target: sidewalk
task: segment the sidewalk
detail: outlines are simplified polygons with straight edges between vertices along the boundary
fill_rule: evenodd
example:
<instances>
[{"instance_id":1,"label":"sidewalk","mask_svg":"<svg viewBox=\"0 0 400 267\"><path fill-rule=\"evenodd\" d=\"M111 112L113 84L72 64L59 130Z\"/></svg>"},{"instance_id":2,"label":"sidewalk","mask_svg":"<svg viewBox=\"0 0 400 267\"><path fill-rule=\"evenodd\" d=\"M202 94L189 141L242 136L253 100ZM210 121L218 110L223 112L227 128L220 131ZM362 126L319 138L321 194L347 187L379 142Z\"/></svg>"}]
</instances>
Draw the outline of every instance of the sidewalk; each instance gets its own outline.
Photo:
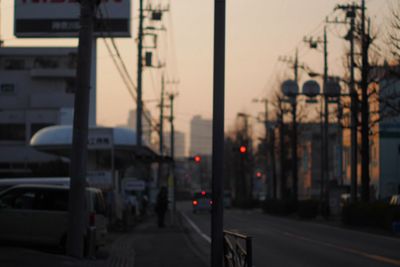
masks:
<instances>
[{"instance_id":1,"label":"sidewalk","mask_svg":"<svg viewBox=\"0 0 400 267\"><path fill-rule=\"evenodd\" d=\"M156 224L156 218L154 215L149 217L128 233L110 233L110 239L114 241L99 251L97 259L88 259L80 260L57 254L52 254L27 248L0 246L0 266L9 267L70 267L74 266L81 267L167 267L202 267L208 265L208 260L202 259L196 251L195 247L188 237L185 229L182 225L181 217L177 216L175 225L171 225L169 215L166 219L167 224L165 228L158 228Z\"/></svg>"}]
</instances>

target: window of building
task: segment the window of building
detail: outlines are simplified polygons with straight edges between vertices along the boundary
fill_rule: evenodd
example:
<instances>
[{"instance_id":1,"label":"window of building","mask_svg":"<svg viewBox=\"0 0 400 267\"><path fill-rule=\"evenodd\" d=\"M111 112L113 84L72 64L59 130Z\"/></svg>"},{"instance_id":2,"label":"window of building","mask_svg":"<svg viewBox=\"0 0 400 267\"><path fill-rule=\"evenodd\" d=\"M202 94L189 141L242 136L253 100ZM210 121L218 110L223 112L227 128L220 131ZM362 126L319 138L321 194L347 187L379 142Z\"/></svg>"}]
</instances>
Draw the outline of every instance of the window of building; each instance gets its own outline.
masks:
<instances>
[{"instance_id":1,"label":"window of building","mask_svg":"<svg viewBox=\"0 0 400 267\"><path fill-rule=\"evenodd\" d=\"M9 70L21 70L25 69L25 61L22 59L6 59L5 62L4 69Z\"/></svg>"},{"instance_id":2,"label":"window of building","mask_svg":"<svg viewBox=\"0 0 400 267\"><path fill-rule=\"evenodd\" d=\"M15 85L13 84L1 84L0 87L0 94L3 95L13 95L15 92Z\"/></svg>"},{"instance_id":3,"label":"window of building","mask_svg":"<svg viewBox=\"0 0 400 267\"><path fill-rule=\"evenodd\" d=\"M55 124L47 123L32 123L31 126L31 137L40 130L47 127L52 126Z\"/></svg>"},{"instance_id":4,"label":"window of building","mask_svg":"<svg viewBox=\"0 0 400 267\"><path fill-rule=\"evenodd\" d=\"M11 124L0 124L0 141L25 141L25 125L23 124L9 123Z\"/></svg>"},{"instance_id":5,"label":"window of building","mask_svg":"<svg viewBox=\"0 0 400 267\"><path fill-rule=\"evenodd\" d=\"M34 63L34 67L37 68L51 69L58 68L59 64L58 60L54 58L48 57L37 57L39 58L35 58Z\"/></svg>"}]
</instances>

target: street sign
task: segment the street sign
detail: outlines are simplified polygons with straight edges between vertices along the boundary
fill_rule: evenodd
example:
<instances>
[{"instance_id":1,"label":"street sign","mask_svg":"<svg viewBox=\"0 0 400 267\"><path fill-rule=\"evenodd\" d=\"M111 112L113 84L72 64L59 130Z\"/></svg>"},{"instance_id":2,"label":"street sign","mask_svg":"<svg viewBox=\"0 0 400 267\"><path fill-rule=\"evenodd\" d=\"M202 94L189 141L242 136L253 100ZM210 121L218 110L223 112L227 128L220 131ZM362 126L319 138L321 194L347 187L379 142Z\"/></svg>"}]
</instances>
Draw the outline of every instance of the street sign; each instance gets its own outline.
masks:
<instances>
[{"instance_id":1,"label":"street sign","mask_svg":"<svg viewBox=\"0 0 400 267\"><path fill-rule=\"evenodd\" d=\"M141 180L138 180L134 178L126 178L122 180L122 186L123 190L128 191L144 191L146 186L145 181Z\"/></svg>"},{"instance_id":2,"label":"street sign","mask_svg":"<svg viewBox=\"0 0 400 267\"><path fill-rule=\"evenodd\" d=\"M47 38L58 37L78 37L79 29L79 16L80 8L78 0L15 0L14 33L17 37ZM98 8L97 16L97 20L95 24L95 35L98 37L104 36L121 37L130 37L130 6L131 0L102 0Z\"/></svg>"}]
</instances>

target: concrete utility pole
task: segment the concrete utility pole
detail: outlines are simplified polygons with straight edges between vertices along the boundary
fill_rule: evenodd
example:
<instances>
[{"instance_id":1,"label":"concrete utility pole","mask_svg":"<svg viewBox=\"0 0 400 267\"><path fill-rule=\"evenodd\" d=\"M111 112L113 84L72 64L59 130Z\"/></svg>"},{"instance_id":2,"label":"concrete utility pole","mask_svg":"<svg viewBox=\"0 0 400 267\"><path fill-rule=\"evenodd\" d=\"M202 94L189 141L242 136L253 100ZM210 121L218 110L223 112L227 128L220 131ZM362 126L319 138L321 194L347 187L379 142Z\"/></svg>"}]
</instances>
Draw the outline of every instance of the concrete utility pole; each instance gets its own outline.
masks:
<instances>
[{"instance_id":1,"label":"concrete utility pole","mask_svg":"<svg viewBox=\"0 0 400 267\"><path fill-rule=\"evenodd\" d=\"M143 111L142 90L142 78L143 60L142 56L143 44L143 19L144 21L143 12L143 0L139 0L139 17L138 40L138 48L137 71L137 99L136 122L136 145L140 147L142 144L142 115Z\"/></svg>"},{"instance_id":2,"label":"concrete utility pole","mask_svg":"<svg viewBox=\"0 0 400 267\"><path fill-rule=\"evenodd\" d=\"M164 146L164 135L163 137L164 132L163 128L164 122L164 94L165 86L164 73L162 75L161 82L161 86L160 107L159 128L159 153L161 157L161 159L158 165L158 185L161 185L162 181L161 180L163 176L163 166Z\"/></svg>"},{"instance_id":3,"label":"concrete utility pole","mask_svg":"<svg viewBox=\"0 0 400 267\"><path fill-rule=\"evenodd\" d=\"M292 164L293 192L293 199L296 203L298 200L298 165L297 144L297 97L298 96L294 95L291 100L292 108L292 118L293 122L292 135ZM298 66L299 68L298 59L298 51L296 48L296 52L294 64L294 78L296 83L298 83Z\"/></svg>"},{"instance_id":4,"label":"concrete utility pole","mask_svg":"<svg viewBox=\"0 0 400 267\"><path fill-rule=\"evenodd\" d=\"M285 138L285 131L284 116L284 112L283 101L284 100L280 99L278 105L279 103L279 120L280 128L279 135L280 157L280 195L281 199L286 199L287 195L287 184L286 169L286 165L285 163L286 159Z\"/></svg>"},{"instance_id":5,"label":"concrete utility pole","mask_svg":"<svg viewBox=\"0 0 400 267\"><path fill-rule=\"evenodd\" d=\"M323 139L324 143L323 148L324 152L323 157L323 163L324 161L323 168L323 174L322 179L326 180L321 184L327 184L329 180L329 99L328 95L326 91L326 87L328 79L328 57L327 38L327 34L326 25L324 28L324 66L323 85L324 107L324 124ZM324 189L323 187L323 191L325 191Z\"/></svg>"},{"instance_id":6,"label":"concrete utility pole","mask_svg":"<svg viewBox=\"0 0 400 267\"><path fill-rule=\"evenodd\" d=\"M338 5L334 10L340 9L346 12L346 18L350 20L350 29L346 38L350 43L350 79L349 88L351 100L351 162L351 202L355 202L357 199L357 172L358 143L357 136L358 114L358 96L355 85L355 75L354 71L355 65L355 60L354 56L355 52L354 45L355 47L354 40L355 22L356 14L356 10L361 8L354 3L350 5ZM340 22L336 21L333 23L349 23L346 21Z\"/></svg>"},{"instance_id":7,"label":"concrete utility pole","mask_svg":"<svg viewBox=\"0 0 400 267\"><path fill-rule=\"evenodd\" d=\"M159 128L159 136L160 140L159 145L159 152L162 157L164 151L163 132L164 110L164 97L165 85L164 74L162 74L161 83L161 88L160 105L160 109Z\"/></svg>"},{"instance_id":8,"label":"concrete utility pole","mask_svg":"<svg viewBox=\"0 0 400 267\"><path fill-rule=\"evenodd\" d=\"M369 202L370 195L369 188L370 180L369 165L370 161L369 140L369 112L368 89L369 62L368 55L369 45L370 41L369 38L369 34L366 30L366 19L365 15L366 11L365 0L362 0L361 11L361 24L362 58L361 90L362 94L361 111L361 117L362 121L361 130L362 145L361 150L361 163L362 167L361 170L362 174L361 183L362 184L361 197L363 202Z\"/></svg>"},{"instance_id":9,"label":"concrete utility pole","mask_svg":"<svg viewBox=\"0 0 400 267\"><path fill-rule=\"evenodd\" d=\"M350 85L351 107L351 201L354 203L357 199L357 164L358 144L357 135L358 113L358 95L355 86L355 75L354 70L355 66L354 51L354 42L355 20L356 13L355 10L355 5L353 4L350 8L350 10L347 15L350 19L350 30L349 34L350 46Z\"/></svg>"},{"instance_id":10,"label":"concrete utility pole","mask_svg":"<svg viewBox=\"0 0 400 267\"><path fill-rule=\"evenodd\" d=\"M223 198L224 176L224 128L225 88L225 42L226 4L226 0L214 0L214 60L213 67L214 71L213 82L213 118L212 163L212 197L213 203L212 207L211 228L211 267L223 267L224 263L223 256Z\"/></svg>"},{"instance_id":11,"label":"concrete utility pole","mask_svg":"<svg viewBox=\"0 0 400 267\"><path fill-rule=\"evenodd\" d=\"M85 201L87 158L88 125L89 119L90 85L91 63L94 21L95 17L96 0L82 0L80 3L80 24L78 54L77 81L77 89L75 93L73 133L73 138L70 173L71 177L69 204L69 222L66 249L68 255L79 258L83 258L84 248L84 237L86 233L86 226L87 215L85 211Z\"/></svg>"},{"instance_id":12,"label":"concrete utility pole","mask_svg":"<svg viewBox=\"0 0 400 267\"><path fill-rule=\"evenodd\" d=\"M169 118L171 127L170 140L170 147L171 145L170 151L170 155L172 160L171 167L171 172L173 179L173 200L172 211L173 213L172 220L174 223L174 219L176 210L176 184L175 165L175 161L174 157L175 155L174 150L175 152L174 145L174 111L173 107L174 103L174 99L177 95L177 93L171 93L167 96L169 96L170 104L170 116Z\"/></svg>"}]
</instances>

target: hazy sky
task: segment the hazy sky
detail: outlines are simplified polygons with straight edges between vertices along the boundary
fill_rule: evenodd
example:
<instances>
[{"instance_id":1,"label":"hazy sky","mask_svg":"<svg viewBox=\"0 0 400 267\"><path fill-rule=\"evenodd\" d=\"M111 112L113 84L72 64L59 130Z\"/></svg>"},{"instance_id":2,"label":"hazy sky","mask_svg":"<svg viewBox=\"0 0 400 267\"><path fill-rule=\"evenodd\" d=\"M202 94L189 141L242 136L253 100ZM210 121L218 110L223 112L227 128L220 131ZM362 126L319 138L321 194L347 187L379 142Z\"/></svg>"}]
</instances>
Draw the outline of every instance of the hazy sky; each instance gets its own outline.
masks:
<instances>
[{"instance_id":1,"label":"hazy sky","mask_svg":"<svg viewBox=\"0 0 400 267\"><path fill-rule=\"evenodd\" d=\"M300 61L305 62L317 71L321 70L322 54L307 48L301 41L305 35L322 36L323 21L326 16L344 18L341 12L332 13L336 4L350 2L334 0L227 0L226 101L226 126L230 125L238 112L247 112L254 115L262 111L263 105L251 103L253 98L268 96L278 75L289 72L287 65L277 60L279 56L293 56L297 45L300 52ZM167 55L167 74L169 79L180 80L179 86L168 85L167 90L179 92L176 102L176 130L188 131L191 117L197 113L211 119L212 111L213 8L214 0L171 0L171 10L164 23L167 28L168 41L160 41L160 55ZM103 40L98 40L98 123L110 126L126 123L128 111L136 106L125 88L112 63L110 56L104 47ZM13 13L14 9L12 0L2 0L1 5L1 34L6 46L19 45L76 45L76 41L63 39L39 40L17 39L12 35L13 27ZM329 59L331 74L340 74L342 67L342 53L347 44L337 38L346 34L345 26L329 25L330 52ZM160 88L160 70L144 70L144 101L159 98ZM136 44L133 38L116 40L122 55L136 82ZM387 14L389 0L367 0L366 3L377 29L382 32L384 28L383 20ZM133 36L136 36L138 23L137 4L135 0L132 7L132 24ZM159 117L156 102L146 102L154 117ZM158 3L167 1L152 1Z\"/></svg>"}]
</instances>

